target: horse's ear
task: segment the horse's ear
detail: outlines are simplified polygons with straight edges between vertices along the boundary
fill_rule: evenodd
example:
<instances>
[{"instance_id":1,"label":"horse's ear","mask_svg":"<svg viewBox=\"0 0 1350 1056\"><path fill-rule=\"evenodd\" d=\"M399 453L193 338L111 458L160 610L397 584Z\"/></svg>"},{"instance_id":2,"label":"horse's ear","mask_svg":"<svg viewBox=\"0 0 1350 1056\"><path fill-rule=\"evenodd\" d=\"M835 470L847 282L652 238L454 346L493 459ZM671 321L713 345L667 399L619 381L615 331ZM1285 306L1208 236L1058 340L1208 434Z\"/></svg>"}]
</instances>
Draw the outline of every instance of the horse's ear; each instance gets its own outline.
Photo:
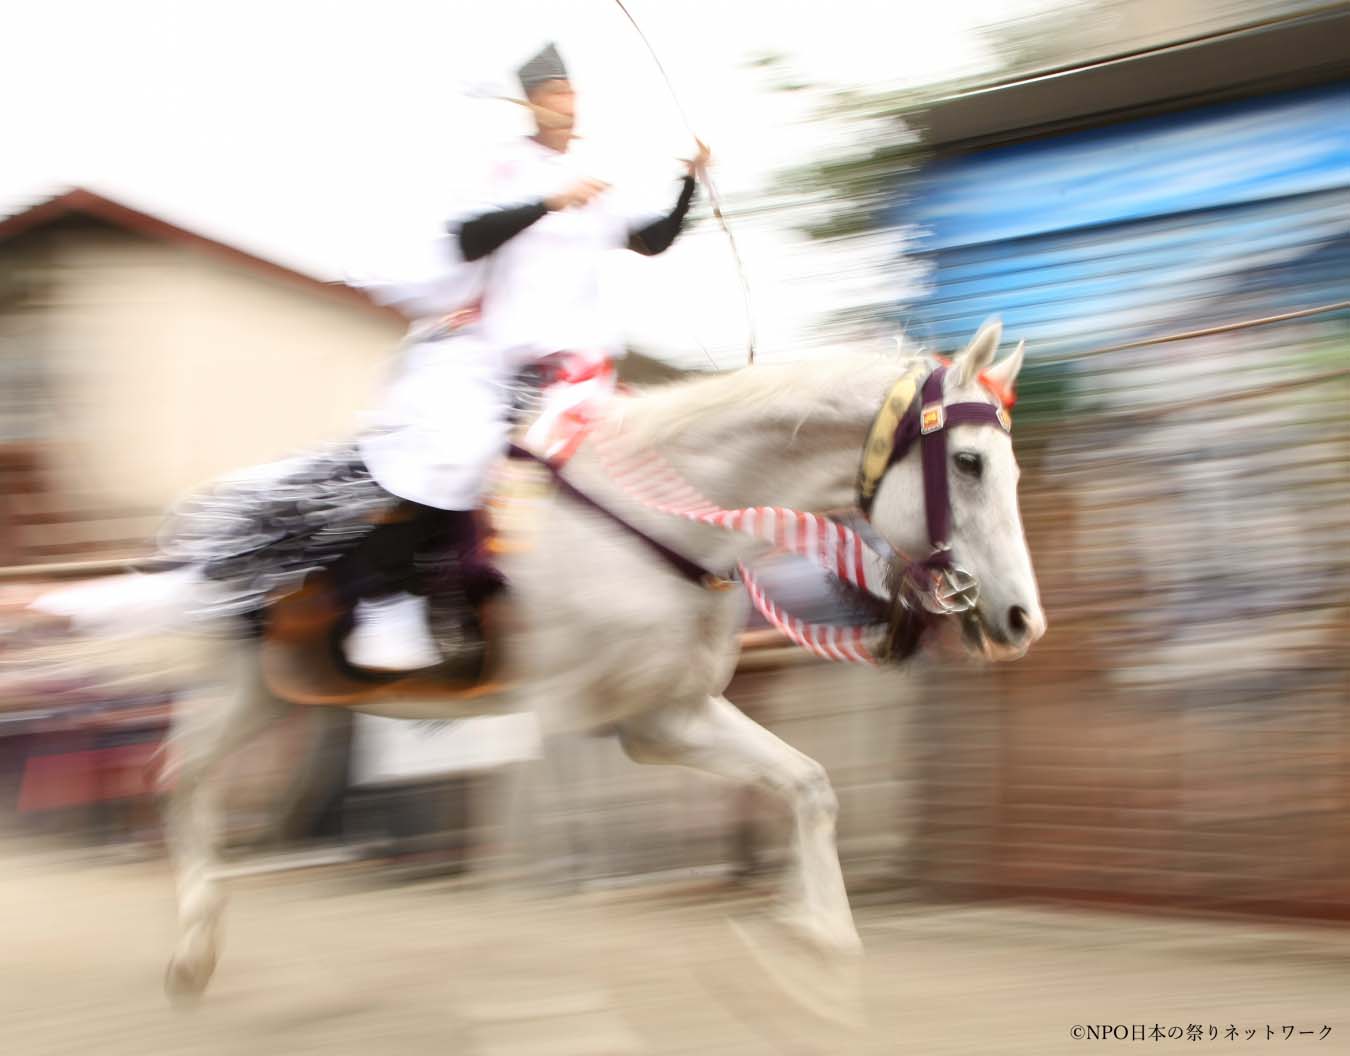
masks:
<instances>
[{"instance_id":1,"label":"horse's ear","mask_svg":"<svg viewBox=\"0 0 1350 1056\"><path fill-rule=\"evenodd\" d=\"M1005 401L1015 392L1015 382L1023 363L1025 342L1021 341L1011 355L985 371L986 378L999 393L1004 394L999 397Z\"/></svg>"},{"instance_id":2,"label":"horse's ear","mask_svg":"<svg viewBox=\"0 0 1350 1056\"><path fill-rule=\"evenodd\" d=\"M1001 322L997 319L992 319L981 327L967 348L955 358L955 365L958 384L965 385L970 383L992 364L1001 340L1002 330Z\"/></svg>"}]
</instances>

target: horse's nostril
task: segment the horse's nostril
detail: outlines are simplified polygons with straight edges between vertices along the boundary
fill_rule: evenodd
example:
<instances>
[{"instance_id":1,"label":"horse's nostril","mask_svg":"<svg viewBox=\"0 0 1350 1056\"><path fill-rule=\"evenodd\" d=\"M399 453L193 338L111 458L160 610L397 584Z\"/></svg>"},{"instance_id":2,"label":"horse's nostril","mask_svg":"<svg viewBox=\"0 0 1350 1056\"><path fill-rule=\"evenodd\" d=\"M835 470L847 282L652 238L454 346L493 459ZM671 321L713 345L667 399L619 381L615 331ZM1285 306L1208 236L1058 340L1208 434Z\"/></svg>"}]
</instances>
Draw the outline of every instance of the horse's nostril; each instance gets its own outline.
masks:
<instances>
[{"instance_id":1,"label":"horse's nostril","mask_svg":"<svg viewBox=\"0 0 1350 1056\"><path fill-rule=\"evenodd\" d=\"M1010 631L1018 637L1024 636L1029 630L1028 614L1021 606L1014 606L1009 609L1007 620Z\"/></svg>"}]
</instances>

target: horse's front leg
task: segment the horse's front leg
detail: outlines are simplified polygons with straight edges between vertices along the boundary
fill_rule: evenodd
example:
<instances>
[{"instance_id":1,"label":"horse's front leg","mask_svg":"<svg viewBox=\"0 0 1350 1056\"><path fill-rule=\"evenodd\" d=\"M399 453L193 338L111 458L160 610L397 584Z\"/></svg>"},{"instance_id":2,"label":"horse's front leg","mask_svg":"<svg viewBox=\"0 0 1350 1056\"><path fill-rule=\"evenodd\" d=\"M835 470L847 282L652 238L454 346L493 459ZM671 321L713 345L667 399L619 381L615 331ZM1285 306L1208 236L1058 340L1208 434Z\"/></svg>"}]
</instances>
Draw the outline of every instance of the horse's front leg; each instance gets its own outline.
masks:
<instances>
[{"instance_id":1,"label":"horse's front leg","mask_svg":"<svg viewBox=\"0 0 1350 1056\"><path fill-rule=\"evenodd\" d=\"M626 753L637 762L685 765L741 782L756 783L785 799L795 819L795 882L786 902L786 922L820 947L833 952L855 953L861 949L843 882L835 840L837 799L823 767L750 719L723 697L710 697L690 706L671 705L626 719L619 730Z\"/></svg>"}]
</instances>

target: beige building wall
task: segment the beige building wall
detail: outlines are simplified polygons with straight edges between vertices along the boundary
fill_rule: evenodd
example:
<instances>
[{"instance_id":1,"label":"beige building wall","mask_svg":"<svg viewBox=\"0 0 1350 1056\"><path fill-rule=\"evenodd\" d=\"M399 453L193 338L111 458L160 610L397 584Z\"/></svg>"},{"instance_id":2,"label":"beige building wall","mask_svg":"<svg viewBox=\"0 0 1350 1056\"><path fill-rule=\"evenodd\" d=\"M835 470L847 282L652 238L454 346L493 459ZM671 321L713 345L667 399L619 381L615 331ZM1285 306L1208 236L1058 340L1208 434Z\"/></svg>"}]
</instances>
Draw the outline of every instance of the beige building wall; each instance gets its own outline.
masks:
<instances>
[{"instance_id":1,"label":"beige building wall","mask_svg":"<svg viewBox=\"0 0 1350 1056\"><path fill-rule=\"evenodd\" d=\"M60 422L50 464L56 487L96 505L160 510L185 491L228 471L281 458L353 432L359 411L373 399L404 329L400 320L348 300L208 254L113 231L63 232L48 308L51 324L45 351Z\"/></svg>"}]
</instances>

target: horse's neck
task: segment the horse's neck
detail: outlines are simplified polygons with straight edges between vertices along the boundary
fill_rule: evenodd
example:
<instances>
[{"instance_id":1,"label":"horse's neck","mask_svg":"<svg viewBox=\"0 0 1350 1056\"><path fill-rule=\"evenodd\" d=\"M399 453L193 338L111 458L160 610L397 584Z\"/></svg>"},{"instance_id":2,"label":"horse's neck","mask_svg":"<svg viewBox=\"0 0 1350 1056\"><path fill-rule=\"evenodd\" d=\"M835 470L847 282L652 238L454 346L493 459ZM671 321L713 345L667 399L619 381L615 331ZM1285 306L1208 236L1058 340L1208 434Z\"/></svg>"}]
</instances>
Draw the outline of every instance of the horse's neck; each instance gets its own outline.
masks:
<instances>
[{"instance_id":1,"label":"horse's neck","mask_svg":"<svg viewBox=\"0 0 1350 1056\"><path fill-rule=\"evenodd\" d=\"M746 430L720 431L681 438L662 448L662 454L699 490L720 507L781 506L804 510L825 510L851 505L858 462L865 438L866 423L846 422L831 423L813 422L802 424L770 419Z\"/></svg>"},{"instance_id":2,"label":"horse's neck","mask_svg":"<svg viewBox=\"0 0 1350 1056\"><path fill-rule=\"evenodd\" d=\"M851 505L857 468L869 426L887 391L908 365L901 360L848 356L833 362L750 370L653 393L631 401L622 414L629 422L620 426L618 442L660 453L713 502L723 506L789 506L810 511Z\"/></svg>"}]
</instances>

